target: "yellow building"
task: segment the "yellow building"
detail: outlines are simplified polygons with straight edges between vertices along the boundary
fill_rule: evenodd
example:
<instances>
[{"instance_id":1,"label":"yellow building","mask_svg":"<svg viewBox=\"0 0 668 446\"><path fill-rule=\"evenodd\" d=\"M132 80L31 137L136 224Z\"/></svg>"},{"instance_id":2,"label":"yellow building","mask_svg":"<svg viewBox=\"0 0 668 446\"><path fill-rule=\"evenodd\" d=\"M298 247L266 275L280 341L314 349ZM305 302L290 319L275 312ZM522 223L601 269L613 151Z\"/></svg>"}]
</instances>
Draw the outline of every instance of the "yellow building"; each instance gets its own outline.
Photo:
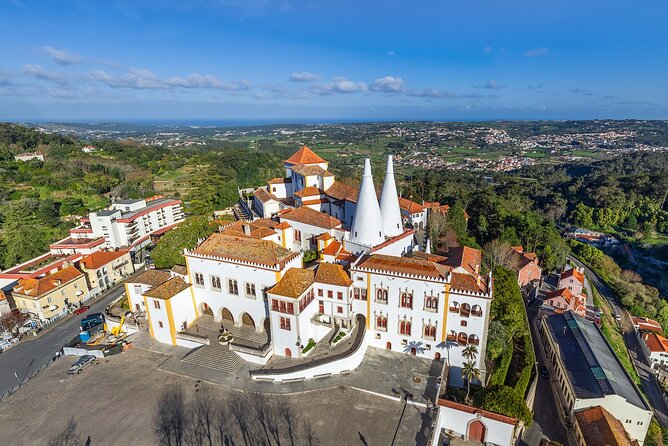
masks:
<instances>
[{"instance_id":1,"label":"yellow building","mask_svg":"<svg viewBox=\"0 0 668 446\"><path fill-rule=\"evenodd\" d=\"M66 311L71 304L79 303L89 297L89 291L84 274L74 267L70 266L41 278L20 279L18 283L12 290L12 295L19 311L30 315L39 320L47 320Z\"/></svg>"},{"instance_id":2,"label":"yellow building","mask_svg":"<svg viewBox=\"0 0 668 446\"><path fill-rule=\"evenodd\" d=\"M117 251L98 251L83 258L79 264L81 271L85 273L87 278L89 287L91 294L96 295L122 281L134 272L134 267L129 252L124 250Z\"/></svg>"}]
</instances>

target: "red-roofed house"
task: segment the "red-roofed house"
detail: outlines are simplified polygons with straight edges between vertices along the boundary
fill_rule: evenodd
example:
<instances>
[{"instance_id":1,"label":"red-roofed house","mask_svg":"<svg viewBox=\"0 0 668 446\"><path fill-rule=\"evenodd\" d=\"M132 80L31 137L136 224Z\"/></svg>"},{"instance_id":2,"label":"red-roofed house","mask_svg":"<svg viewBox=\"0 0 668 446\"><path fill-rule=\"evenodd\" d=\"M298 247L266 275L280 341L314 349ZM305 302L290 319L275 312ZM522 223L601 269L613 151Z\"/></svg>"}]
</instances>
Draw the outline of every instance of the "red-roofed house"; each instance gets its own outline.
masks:
<instances>
[{"instance_id":1,"label":"red-roofed house","mask_svg":"<svg viewBox=\"0 0 668 446\"><path fill-rule=\"evenodd\" d=\"M567 288L563 288L558 290L547 293L544 303L557 309L565 311L571 310L581 317L586 317L586 299L584 295L580 294L577 295L573 293Z\"/></svg>"},{"instance_id":2,"label":"red-roofed house","mask_svg":"<svg viewBox=\"0 0 668 446\"><path fill-rule=\"evenodd\" d=\"M660 333L664 332L661 326L657 321L647 318L634 316L633 315L632 320L634 327L637 331L643 330L656 332Z\"/></svg>"},{"instance_id":3,"label":"red-roofed house","mask_svg":"<svg viewBox=\"0 0 668 446\"><path fill-rule=\"evenodd\" d=\"M643 338L649 352L649 356L652 367L659 367L668 364L668 339L654 332L643 334Z\"/></svg>"},{"instance_id":4,"label":"red-roofed house","mask_svg":"<svg viewBox=\"0 0 668 446\"><path fill-rule=\"evenodd\" d=\"M91 294L96 295L120 282L133 273L134 269L132 260L129 251L125 250L117 251L98 251L81 259L79 263L80 268L86 275Z\"/></svg>"},{"instance_id":5,"label":"red-roofed house","mask_svg":"<svg viewBox=\"0 0 668 446\"><path fill-rule=\"evenodd\" d=\"M514 446L516 437L520 433L516 428L520 420L508 416L444 399L439 399L437 403L438 407L438 412L433 433L432 444L439 445L446 439L468 440L467 444L490 444L506 446Z\"/></svg>"},{"instance_id":6,"label":"red-roofed house","mask_svg":"<svg viewBox=\"0 0 668 446\"><path fill-rule=\"evenodd\" d=\"M512 251L514 260L512 264L517 275L519 287L523 287L533 281L540 280L541 272L537 256L534 252L525 252L522 246L513 246Z\"/></svg>"},{"instance_id":7,"label":"red-roofed house","mask_svg":"<svg viewBox=\"0 0 668 446\"><path fill-rule=\"evenodd\" d=\"M573 294L577 295L582 293L585 283L585 275L582 269L576 267L572 267L574 268L565 269L560 275L558 287L559 289L564 288L568 288Z\"/></svg>"}]
</instances>

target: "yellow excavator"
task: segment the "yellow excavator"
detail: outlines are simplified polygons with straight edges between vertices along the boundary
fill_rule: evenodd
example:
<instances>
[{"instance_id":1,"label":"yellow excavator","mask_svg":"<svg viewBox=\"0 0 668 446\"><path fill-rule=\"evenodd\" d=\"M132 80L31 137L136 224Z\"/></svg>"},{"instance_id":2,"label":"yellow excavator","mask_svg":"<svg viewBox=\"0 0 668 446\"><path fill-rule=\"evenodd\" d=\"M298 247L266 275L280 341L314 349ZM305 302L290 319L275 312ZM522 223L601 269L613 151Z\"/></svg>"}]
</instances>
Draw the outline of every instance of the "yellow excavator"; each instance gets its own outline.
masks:
<instances>
[{"instance_id":1,"label":"yellow excavator","mask_svg":"<svg viewBox=\"0 0 668 446\"><path fill-rule=\"evenodd\" d=\"M118 326L112 328L111 330L111 334L115 336L119 336L121 332L123 326L125 322L126 316L133 314L129 311L125 313L124 313L122 317Z\"/></svg>"}]
</instances>

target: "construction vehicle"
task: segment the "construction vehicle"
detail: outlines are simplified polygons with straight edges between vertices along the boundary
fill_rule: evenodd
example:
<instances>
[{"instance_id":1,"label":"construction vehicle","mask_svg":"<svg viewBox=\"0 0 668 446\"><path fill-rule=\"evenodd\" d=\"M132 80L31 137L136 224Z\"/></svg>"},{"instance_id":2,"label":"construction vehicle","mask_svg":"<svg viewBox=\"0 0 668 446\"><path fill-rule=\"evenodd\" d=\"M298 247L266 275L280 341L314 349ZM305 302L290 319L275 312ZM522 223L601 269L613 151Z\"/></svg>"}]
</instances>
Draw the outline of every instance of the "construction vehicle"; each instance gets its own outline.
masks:
<instances>
[{"instance_id":1,"label":"construction vehicle","mask_svg":"<svg viewBox=\"0 0 668 446\"><path fill-rule=\"evenodd\" d=\"M111 334L115 336L119 336L120 335L127 316L133 314L129 311L125 312L122 317L118 326L112 328L111 330Z\"/></svg>"}]
</instances>

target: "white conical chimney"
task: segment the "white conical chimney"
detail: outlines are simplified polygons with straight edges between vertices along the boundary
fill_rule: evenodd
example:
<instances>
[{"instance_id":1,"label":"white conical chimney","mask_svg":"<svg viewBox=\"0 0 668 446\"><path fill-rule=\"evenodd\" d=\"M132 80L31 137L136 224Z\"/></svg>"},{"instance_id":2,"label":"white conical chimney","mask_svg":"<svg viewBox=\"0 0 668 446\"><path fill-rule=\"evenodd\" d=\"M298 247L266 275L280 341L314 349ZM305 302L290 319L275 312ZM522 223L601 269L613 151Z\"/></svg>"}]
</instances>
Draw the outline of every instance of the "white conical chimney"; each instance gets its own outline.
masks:
<instances>
[{"instance_id":1,"label":"white conical chimney","mask_svg":"<svg viewBox=\"0 0 668 446\"><path fill-rule=\"evenodd\" d=\"M385 240L383 233L382 217L373 182L370 160L367 158L365 161L364 171L360 188L354 217L351 228L350 240L355 243L367 246L374 246L381 243Z\"/></svg>"},{"instance_id":2,"label":"white conical chimney","mask_svg":"<svg viewBox=\"0 0 668 446\"><path fill-rule=\"evenodd\" d=\"M431 239L427 238L425 249L425 253L430 254L431 254L431 245L430 240Z\"/></svg>"},{"instance_id":3,"label":"white conical chimney","mask_svg":"<svg viewBox=\"0 0 668 446\"><path fill-rule=\"evenodd\" d=\"M399 235L403 233L403 229L401 213L395 181L393 167L392 155L388 155L387 162L386 173L382 190L380 202L380 206L383 222L383 228L385 235L391 237Z\"/></svg>"}]
</instances>

